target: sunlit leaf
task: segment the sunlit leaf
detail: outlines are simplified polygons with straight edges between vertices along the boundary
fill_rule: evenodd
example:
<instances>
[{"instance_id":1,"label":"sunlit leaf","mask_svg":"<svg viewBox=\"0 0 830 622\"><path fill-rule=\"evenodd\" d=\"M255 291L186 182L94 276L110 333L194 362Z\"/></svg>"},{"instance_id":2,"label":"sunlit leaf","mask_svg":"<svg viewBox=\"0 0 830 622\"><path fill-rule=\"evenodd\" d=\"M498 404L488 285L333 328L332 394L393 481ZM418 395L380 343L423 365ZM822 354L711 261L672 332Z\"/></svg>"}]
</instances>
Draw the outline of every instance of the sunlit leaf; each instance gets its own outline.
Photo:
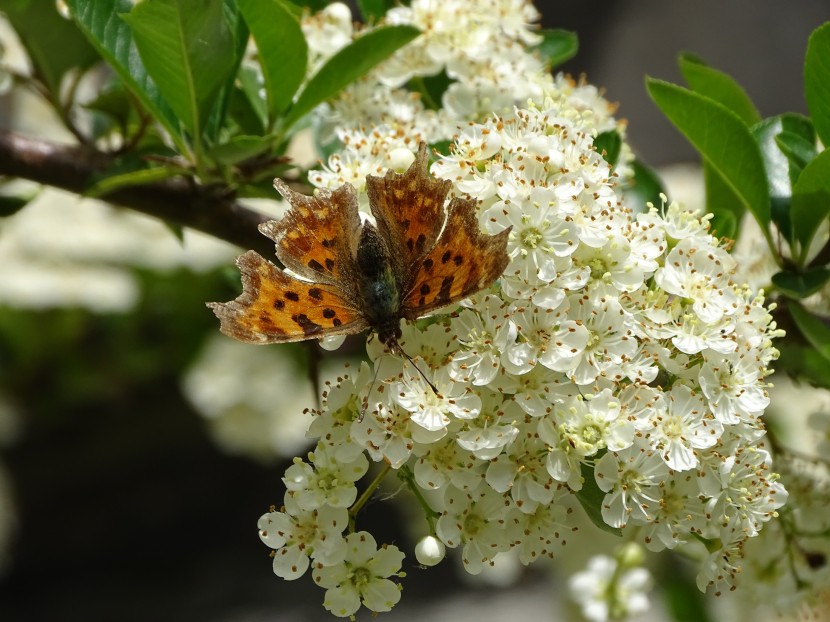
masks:
<instances>
[{"instance_id":1,"label":"sunlit leaf","mask_svg":"<svg viewBox=\"0 0 830 622\"><path fill-rule=\"evenodd\" d=\"M416 28L406 25L380 27L359 38L332 56L307 83L284 119L284 127L288 128L319 104L333 97L349 84L368 73L371 69L418 36L421 32Z\"/></svg>"},{"instance_id":2,"label":"sunlit leaf","mask_svg":"<svg viewBox=\"0 0 830 622\"><path fill-rule=\"evenodd\" d=\"M744 90L730 75L706 65L702 60L688 54L682 54L679 60L681 72L693 91L720 103L733 112L749 126L753 125L761 120L761 116Z\"/></svg>"},{"instance_id":3,"label":"sunlit leaf","mask_svg":"<svg viewBox=\"0 0 830 622\"><path fill-rule=\"evenodd\" d=\"M214 102L214 97L227 79L234 66L235 42L221 0L144 0L135 6L131 12L121 16L132 30L136 45L145 67L155 81L162 95L191 134L197 136L201 131L209 109Z\"/></svg>"},{"instance_id":4,"label":"sunlit leaf","mask_svg":"<svg viewBox=\"0 0 830 622\"><path fill-rule=\"evenodd\" d=\"M240 9L249 27L256 44L267 97L269 117L273 120L289 106L306 73L308 49L299 21L286 7L282 0L237 0Z\"/></svg>"},{"instance_id":5,"label":"sunlit leaf","mask_svg":"<svg viewBox=\"0 0 830 622\"><path fill-rule=\"evenodd\" d=\"M806 166L799 177L793 189L791 203L791 219L794 237L800 243L802 251L801 259L803 263L815 233L823 222L830 216L830 150L825 150Z\"/></svg>"},{"instance_id":6,"label":"sunlit leaf","mask_svg":"<svg viewBox=\"0 0 830 622\"><path fill-rule=\"evenodd\" d=\"M770 220L770 200L765 171L759 148L746 124L735 114L722 105L706 97L670 83L648 78L647 87L650 95L661 110L689 140L701 154L707 163L720 175L746 208L751 211L767 235L767 230Z\"/></svg>"},{"instance_id":7,"label":"sunlit leaf","mask_svg":"<svg viewBox=\"0 0 830 622\"><path fill-rule=\"evenodd\" d=\"M805 97L817 134L825 145L830 145L830 23L826 23L814 31L809 38L805 60L804 74L805 88Z\"/></svg>"},{"instance_id":8,"label":"sunlit leaf","mask_svg":"<svg viewBox=\"0 0 830 622\"><path fill-rule=\"evenodd\" d=\"M132 9L133 3L129 0L66 0L73 18L80 29L144 107L167 131L179 146L180 151L187 149L182 140L179 123L173 111L161 95L157 86L146 70L136 48L130 27L118 16Z\"/></svg>"},{"instance_id":9,"label":"sunlit leaf","mask_svg":"<svg viewBox=\"0 0 830 622\"><path fill-rule=\"evenodd\" d=\"M551 67L556 67L561 64L572 58L577 54L579 45L578 38L576 33L561 29L550 29L539 32L544 39L535 47L543 58L547 61Z\"/></svg>"}]
</instances>

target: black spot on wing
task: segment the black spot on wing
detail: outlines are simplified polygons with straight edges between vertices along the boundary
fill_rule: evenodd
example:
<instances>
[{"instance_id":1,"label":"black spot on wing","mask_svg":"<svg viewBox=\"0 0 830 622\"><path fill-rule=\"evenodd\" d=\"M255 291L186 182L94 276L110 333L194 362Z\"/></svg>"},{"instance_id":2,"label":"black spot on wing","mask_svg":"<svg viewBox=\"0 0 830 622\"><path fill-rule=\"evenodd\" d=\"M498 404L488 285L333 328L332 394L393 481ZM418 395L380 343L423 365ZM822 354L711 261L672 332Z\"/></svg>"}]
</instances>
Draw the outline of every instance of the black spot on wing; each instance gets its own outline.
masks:
<instances>
[{"instance_id":1,"label":"black spot on wing","mask_svg":"<svg viewBox=\"0 0 830 622\"><path fill-rule=\"evenodd\" d=\"M323 265L319 263L316 259L311 259L307 264L309 268L318 272L322 272L324 268Z\"/></svg>"},{"instance_id":2,"label":"black spot on wing","mask_svg":"<svg viewBox=\"0 0 830 622\"><path fill-rule=\"evenodd\" d=\"M442 256L441 258L441 262L442 264L446 264L452 257L452 251L447 250Z\"/></svg>"},{"instance_id":3,"label":"black spot on wing","mask_svg":"<svg viewBox=\"0 0 830 622\"><path fill-rule=\"evenodd\" d=\"M274 301L273 305L276 310L280 310L284 309L285 305L285 301L281 299L278 299Z\"/></svg>"},{"instance_id":4,"label":"black spot on wing","mask_svg":"<svg viewBox=\"0 0 830 622\"><path fill-rule=\"evenodd\" d=\"M326 258L325 262L325 266L327 270L332 271L335 265L335 262L330 258Z\"/></svg>"},{"instance_id":5,"label":"black spot on wing","mask_svg":"<svg viewBox=\"0 0 830 622\"><path fill-rule=\"evenodd\" d=\"M295 292L291 291L287 291L286 293L285 291L285 298L289 300L294 302L298 302L299 300L299 295Z\"/></svg>"},{"instance_id":6,"label":"black spot on wing","mask_svg":"<svg viewBox=\"0 0 830 622\"><path fill-rule=\"evenodd\" d=\"M292 314L292 319L303 331L305 335L313 335L322 332L323 328L322 326L314 322L304 314Z\"/></svg>"},{"instance_id":7,"label":"black spot on wing","mask_svg":"<svg viewBox=\"0 0 830 622\"><path fill-rule=\"evenodd\" d=\"M320 288L315 287L308 289L308 295L312 298L316 300L321 300L322 298L322 292Z\"/></svg>"},{"instance_id":8,"label":"black spot on wing","mask_svg":"<svg viewBox=\"0 0 830 622\"><path fill-rule=\"evenodd\" d=\"M325 308L323 312L323 316L327 319L331 319L335 317L336 313L333 309L329 308Z\"/></svg>"},{"instance_id":9,"label":"black spot on wing","mask_svg":"<svg viewBox=\"0 0 830 622\"><path fill-rule=\"evenodd\" d=\"M442 281L438 295L436 296L436 300L440 302L449 300L451 296L451 288L454 281L454 276L447 276Z\"/></svg>"}]
</instances>

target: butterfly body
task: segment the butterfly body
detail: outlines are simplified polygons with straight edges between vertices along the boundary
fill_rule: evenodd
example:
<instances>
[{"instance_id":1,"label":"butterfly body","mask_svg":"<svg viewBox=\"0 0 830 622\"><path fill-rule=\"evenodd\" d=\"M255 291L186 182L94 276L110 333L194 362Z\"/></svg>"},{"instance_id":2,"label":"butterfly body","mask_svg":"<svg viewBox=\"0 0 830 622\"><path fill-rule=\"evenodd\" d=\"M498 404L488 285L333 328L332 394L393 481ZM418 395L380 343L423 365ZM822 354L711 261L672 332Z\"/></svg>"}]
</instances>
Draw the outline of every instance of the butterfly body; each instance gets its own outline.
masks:
<instances>
[{"instance_id":1,"label":"butterfly body","mask_svg":"<svg viewBox=\"0 0 830 622\"><path fill-rule=\"evenodd\" d=\"M401 336L400 323L400 292L402 284L398 282L388 248L375 227L370 223L364 223L356 253L355 263L359 271L358 286L366 319L370 327L376 332L378 339L393 351L397 349L397 339Z\"/></svg>"},{"instance_id":2,"label":"butterfly body","mask_svg":"<svg viewBox=\"0 0 830 622\"><path fill-rule=\"evenodd\" d=\"M282 220L263 223L259 231L276 242L276 255L285 267L283 271L252 250L236 259L242 274L243 291L234 301L208 304L220 320L222 332L238 340L257 344L289 342L328 336L355 334L370 328L391 353L399 353L400 319L414 320L490 286L507 267L506 244L510 229L493 236L480 233L474 201L455 197L444 207L452 183L429 176L427 146L422 142L412 165L403 174L388 172L384 177L368 176L366 182L369 204L375 222L361 222L355 188L347 183L333 191L319 190L314 197L295 192L280 180L275 180L275 187L291 205Z\"/></svg>"}]
</instances>

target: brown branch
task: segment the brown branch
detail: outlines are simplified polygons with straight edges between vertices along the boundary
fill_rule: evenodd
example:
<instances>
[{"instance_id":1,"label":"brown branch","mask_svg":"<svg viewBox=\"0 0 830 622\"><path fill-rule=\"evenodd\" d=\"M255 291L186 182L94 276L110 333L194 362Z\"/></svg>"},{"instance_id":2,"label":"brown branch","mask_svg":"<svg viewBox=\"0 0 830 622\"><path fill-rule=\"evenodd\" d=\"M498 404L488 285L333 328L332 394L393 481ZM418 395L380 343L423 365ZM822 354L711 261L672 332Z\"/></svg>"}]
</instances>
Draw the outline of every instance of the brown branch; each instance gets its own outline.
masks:
<instances>
[{"instance_id":1,"label":"brown branch","mask_svg":"<svg viewBox=\"0 0 830 622\"><path fill-rule=\"evenodd\" d=\"M104 195L100 199L119 206L126 207L174 223L201 231L244 248L257 250L268 258L274 254L273 243L258 232L257 225L268 218L240 204L226 194L226 187L200 186L185 178L174 178L156 183L126 187ZM94 178L113 164L113 157L86 146L57 144L0 130L0 176L20 178L80 194L89 187Z\"/></svg>"}]
</instances>

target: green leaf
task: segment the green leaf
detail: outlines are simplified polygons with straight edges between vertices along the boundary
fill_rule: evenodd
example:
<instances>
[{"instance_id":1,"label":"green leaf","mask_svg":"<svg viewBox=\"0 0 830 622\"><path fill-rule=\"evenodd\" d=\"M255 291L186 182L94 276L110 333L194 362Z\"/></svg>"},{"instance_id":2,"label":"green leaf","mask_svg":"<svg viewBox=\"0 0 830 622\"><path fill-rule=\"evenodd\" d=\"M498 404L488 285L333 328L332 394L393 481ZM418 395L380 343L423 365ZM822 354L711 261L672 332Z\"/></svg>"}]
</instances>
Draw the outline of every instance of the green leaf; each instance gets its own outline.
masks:
<instances>
[{"instance_id":1,"label":"green leaf","mask_svg":"<svg viewBox=\"0 0 830 622\"><path fill-rule=\"evenodd\" d=\"M772 276L772 283L785 295L790 298L797 300L805 298L814 294L821 290L830 279L830 270L824 267L814 267L803 272L783 271Z\"/></svg>"},{"instance_id":2,"label":"green leaf","mask_svg":"<svg viewBox=\"0 0 830 622\"><path fill-rule=\"evenodd\" d=\"M709 98L725 106L743 120L746 125L750 126L760 121L761 117L751 100L742 87L728 74L708 66L701 60L689 54L681 54L679 61L680 70L693 91Z\"/></svg>"},{"instance_id":3,"label":"green leaf","mask_svg":"<svg viewBox=\"0 0 830 622\"><path fill-rule=\"evenodd\" d=\"M138 54L130 28L120 19L119 14L130 10L134 4L129 0L66 0L73 18L80 29L149 113L162 125L176 142L180 152L186 151L186 146L182 141L179 123L170 107L162 97L157 86L146 70Z\"/></svg>"},{"instance_id":4,"label":"green leaf","mask_svg":"<svg viewBox=\"0 0 830 622\"><path fill-rule=\"evenodd\" d=\"M410 91L419 93L424 106L433 110L439 110L442 106L442 98L444 93L454 81L447 75L446 71L443 70L434 76L416 76L410 80L408 86Z\"/></svg>"},{"instance_id":5,"label":"green leaf","mask_svg":"<svg viewBox=\"0 0 830 622\"><path fill-rule=\"evenodd\" d=\"M183 124L197 140L200 134L209 109L214 102L213 98L228 78L234 66L235 42L225 14L222 0L143 0L128 14L121 16L131 28L141 59L158 86L159 90Z\"/></svg>"},{"instance_id":6,"label":"green leaf","mask_svg":"<svg viewBox=\"0 0 830 622\"><path fill-rule=\"evenodd\" d=\"M372 23L377 22L384 17L388 10L397 4L392 0L357 0L358 7L365 23Z\"/></svg>"},{"instance_id":7,"label":"green leaf","mask_svg":"<svg viewBox=\"0 0 830 622\"><path fill-rule=\"evenodd\" d=\"M264 133L268 123L268 117L267 102L261 95L263 85L259 73L254 68L242 66L238 74L238 79L241 90L240 94L244 97L250 110L257 118L261 129L259 133Z\"/></svg>"},{"instance_id":8,"label":"green leaf","mask_svg":"<svg viewBox=\"0 0 830 622\"><path fill-rule=\"evenodd\" d=\"M617 536L623 535L621 529L612 527L605 522L600 511L606 494L598 487L595 480L594 469L583 463L581 466L581 473L583 481L583 487L574 494L586 513L595 526L602 530Z\"/></svg>"},{"instance_id":9,"label":"green leaf","mask_svg":"<svg viewBox=\"0 0 830 622\"><path fill-rule=\"evenodd\" d=\"M242 135L233 137L227 142L216 146L207 152L207 155L217 163L225 165L233 165L253 157L269 149L273 137L251 136Z\"/></svg>"},{"instance_id":10,"label":"green leaf","mask_svg":"<svg viewBox=\"0 0 830 622\"><path fill-rule=\"evenodd\" d=\"M155 167L153 168L145 168L111 176L102 179L89 188L83 193L85 197L93 198L97 198L127 187L144 185L167 179L182 174L177 170L161 167Z\"/></svg>"},{"instance_id":11,"label":"green leaf","mask_svg":"<svg viewBox=\"0 0 830 622\"><path fill-rule=\"evenodd\" d=\"M31 60L36 76L40 78L52 94L55 102L59 101L61 81L68 71L74 68L86 69L99 59L99 55L96 51L72 23L59 14L54 1L34 0L18 0L16 1L4 1L0 7L17 33Z\"/></svg>"},{"instance_id":12,"label":"green leaf","mask_svg":"<svg viewBox=\"0 0 830 622\"><path fill-rule=\"evenodd\" d=\"M547 29L540 32L543 38L541 42L532 49L538 50L542 58L548 62L550 67L553 68L561 64L575 56L578 51L578 38L576 33L561 29Z\"/></svg>"},{"instance_id":13,"label":"green leaf","mask_svg":"<svg viewBox=\"0 0 830 622\"><path fill-rule=\"evenodd\" d=\"M122 82L118 81L114 81L102 88L94 99L88 103L84 104L84 108L98 112L106 115L123 127L126 127L132 107L125 88Z\"/></svg>"},{"instance_id":14,"label":"green leaf","mask_svg":"<svg viewBox=\"0 0 830 622\"><path fill-rule=\"evenodd\" d=\"M664 193L662 182L654 171L640 160L634 160L631 165L634 173L632 183L624 188L624 192L627 198L627 203L634 206L635 211L646 211L646 207L648 203L657 206L661 205L662 200L660 195Z\"/></svg>"},{"instance_id":15,"label":"green leaf","mask_svg":"<svg viewBox=\"0 0 830 622\"><path fill-rule=\"evenodd\" d=\"M791 302L787 307L792 317L802 334L807 340L825 359L830 360L830 327L819 317L809 312L796 302Z\"/></svg>"},{"instance_id":16,"label":"green leaf","mask_svg":"<svg viewBox=\"0 0 830 622\"><path fill-rule=\"evenodd\" d=\"M249 31L247 25L238 10L236 0L225 0L224 10L229 27L232 32L235 46L235 50L232 68L228 73L226 81L221 87L215 103L205 123L205 136L211 143L215 142L226 125L226 119L235 86L235 79L247 50L249 37Z\"/></svg>"},{"instance_id":17,"label":"green leaf","mask_svg":"<svg viewBox=\"0 0 830 622\"><path fill-rule=\"evenodd\" d=\"M610 130L597 135L593 142L595 148L611 166L613 168L616 166L622 146L622 140L619 134L616 130Z\"/></svg>"},{"instance_id":18,"label":"green leaf","mask_svg":"<svg viewBox=\"0 0 830 622\"><path fill-rule=\"evenodd\" d=\"M294 95L305 77L308 57L308 48L298 19L289 11L281 0L236 0L256 43L265 84L269 117L271 122L288 108Z\"/></svg>"},{"instance_id":19,"label":"green leaf","mask_svg":"<svg viewBox=\"0 0 830 622\"><path fill-rule=\"evenodd\" d=\"M776 368L783 370L789 375L809 383L814 386L830 389L830 360L824 357L813 348L793 345L788 341L780 340L775 344L780 353L777 361Z\"/></svg>"},{"instance_id":20,"label":"green leaf","mask_svg":"<svg viewBox=\"0 0 830 622\"><path fill-rule=\"evenodd\" d=\"M332 56L307 83L294 104L289 110L283 122L283 130L288 128L319 104L333 97L349 84L368 73L371 69L418 36L421 32L416 28L406 25L380 27L361 37Z\"/></svg>"},{"instance_id":21,"label":"green leaf","mask_svg":"<svg viewBox=\"0 0 830 622\"><path fill-rule=\"evenodd\" d=\"M646 83L649 94L661 110L686 137L734 192L744 206L751 211L761 226L765 236L769 241L770 203L769 192L760 151L749 129L739 117L722 105L708 98L673 84L649 78Z\"/></svg>"},{"instance_id":22,"label":"green leaf","mask_svg":"<svg viewBox=\"0 0 830 622\"><path fill-rule=\"evenodd\" d=\"M706 212L714 215L710 222L712 234L717 236L735 239L738 233L738 225L745 212L745 207L735 192L714 169L709 163L704 162L703 167L705 190Z\"/></svg>"},{"instance_id":23,"label":"green leaf","mask_svg":"<svg viewBox=\"0 0 830 622\"><path fill-rule=\"evenodd\" d=\"M660 565L656 570L660 579L661 595L668 613L667 619L677 621L712 622L713 618L707 609L707 598L697 587L694 578L688 570L688 566L682 565L674 554L660 555Z\"/></svg>"},{"instance_id":24,"label":"green leaf","mask_svg":"<svg viewBox=\"0 0 830 622\"><path fill-rule=\"evenodd\" d=\"M793 189L791 201L791 219L794 237L801 244L800 259L800 264L804 263L812 241L817 230L830 214L830 150L826 150L815 158L804 168Z\"/></svg>"},{"instance_id":25,"label":"green leaf","mask_svg":"<svg viewBox=\"0 0 830 622\"><path fill-rule=\"evenodd\" d=\"M824 145L830 145L830 23L826 23L814 31L809 38L806 54L804 70L805 94L807 105L818 135Z\"/></svg>"},{"instance_id":26,"label":"green leaf","mask_svg":"<svg viewBox=\"0 0 830 622\"><path fill-rule=\"evenodd\" d=\"M40 185L27 182L24 183L14 179L10 184L2 184L4 187L0 194L0 218L8 217L13 215L19 211L38 196L42 188Z\"/></svg>"},{"instance_id":27,"label":"green leaf","mask_svg":"<svg viewBox=\"0 0 830 622\"><path fill-rule=\"evenodd\" d=\"M783 131L774 137L777 146L789 161L791 173L796 168L799 174L806 166L817 154L815 141L811 142L799 135L788 131ZM790 176L791 185L794 184L798 177L791 174Z\"/></svg>"}]
</instances>

